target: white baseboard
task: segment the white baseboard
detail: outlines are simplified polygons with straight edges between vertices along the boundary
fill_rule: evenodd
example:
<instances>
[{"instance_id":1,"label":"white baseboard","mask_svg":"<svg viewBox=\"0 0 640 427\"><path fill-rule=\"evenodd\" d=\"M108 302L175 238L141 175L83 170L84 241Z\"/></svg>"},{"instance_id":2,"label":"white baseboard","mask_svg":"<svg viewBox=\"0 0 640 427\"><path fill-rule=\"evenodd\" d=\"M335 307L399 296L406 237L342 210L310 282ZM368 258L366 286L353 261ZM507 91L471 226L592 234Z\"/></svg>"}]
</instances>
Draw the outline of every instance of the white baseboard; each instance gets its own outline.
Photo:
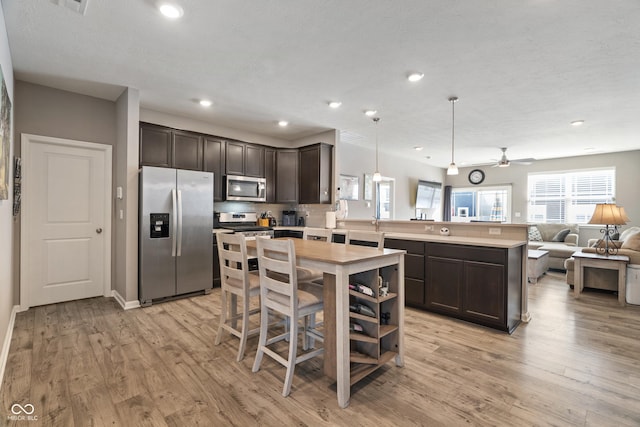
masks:
<instances>
[{"instance_id":1,"label":"white baseboard","mask_svg":"<svg viewBox=\"0 0 640 427\"><path fill-rule=\"evenodd\" d=\"M12 309L8 326L5 336L4 342L0 353L0 388L3 381L3 377L9 353L13 330L14 327L16 314L19 310L19 306L15 305Z\"/></svg>"},{"instance_id":2,"label":"white baseboard","mask_svg":"<svg viewBox=\"0 0 640 427\"><path fill-rule=\"evenodd\" d=\"M140 307L140 303L138 300L130 301L126 301L116 290L112 290L112 295L123 309L127 310Z\"/></svg>"}]
</instances>

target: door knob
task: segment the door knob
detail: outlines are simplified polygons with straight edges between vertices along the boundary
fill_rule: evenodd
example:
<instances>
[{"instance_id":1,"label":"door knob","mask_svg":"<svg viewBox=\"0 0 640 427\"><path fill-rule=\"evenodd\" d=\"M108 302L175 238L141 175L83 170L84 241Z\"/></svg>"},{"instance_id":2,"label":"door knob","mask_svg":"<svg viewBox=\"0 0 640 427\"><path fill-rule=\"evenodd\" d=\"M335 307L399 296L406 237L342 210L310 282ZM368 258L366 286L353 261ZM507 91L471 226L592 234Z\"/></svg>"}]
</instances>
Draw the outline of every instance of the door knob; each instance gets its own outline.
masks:
<instances>
[{"instance_id":1,"label":"door knob","mask_svg":"<svg viewBox=\"0 0 640 427\"><path fill-rule=\"evenodd\" d=\"M103 229L101 228L97 228L96 231L97 235L98 234L102 233Z\"/></svg>"}]
</instances>

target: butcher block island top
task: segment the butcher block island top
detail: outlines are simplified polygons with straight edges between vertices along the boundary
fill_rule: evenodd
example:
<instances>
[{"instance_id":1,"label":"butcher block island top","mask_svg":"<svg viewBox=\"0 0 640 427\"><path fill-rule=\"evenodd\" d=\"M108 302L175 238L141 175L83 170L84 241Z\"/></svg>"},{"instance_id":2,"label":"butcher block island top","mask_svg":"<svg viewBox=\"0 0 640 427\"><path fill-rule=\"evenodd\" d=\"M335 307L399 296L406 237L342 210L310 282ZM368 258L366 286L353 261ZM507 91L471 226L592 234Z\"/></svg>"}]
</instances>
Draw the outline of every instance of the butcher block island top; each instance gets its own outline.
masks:
<instances>
[{"instance_id":1,"label":"butcher block island top","mask_svg":"<svg viewBox=\"0 0 640 427\"><path fill-rule=\"evenodd\" d=\"M404 366L404 250L375 248L293 238L298 266L323 271L324 327L324 373L337 382L336 391L339 405L344 408L349 402L351 385L367 376L393 359L398 367ZM349 284L366 285L374 295L369 295L349 289ZM379 276L388 286L388 294L379 293L378 281ZM247 241L248 254L255 254L257 241ZM358 323L362 330L358 332L350 332L350 323ZM369 310L358 310L365 305ZM393 374L391 370L384 375Z\"/></svg>"}]
</instances>

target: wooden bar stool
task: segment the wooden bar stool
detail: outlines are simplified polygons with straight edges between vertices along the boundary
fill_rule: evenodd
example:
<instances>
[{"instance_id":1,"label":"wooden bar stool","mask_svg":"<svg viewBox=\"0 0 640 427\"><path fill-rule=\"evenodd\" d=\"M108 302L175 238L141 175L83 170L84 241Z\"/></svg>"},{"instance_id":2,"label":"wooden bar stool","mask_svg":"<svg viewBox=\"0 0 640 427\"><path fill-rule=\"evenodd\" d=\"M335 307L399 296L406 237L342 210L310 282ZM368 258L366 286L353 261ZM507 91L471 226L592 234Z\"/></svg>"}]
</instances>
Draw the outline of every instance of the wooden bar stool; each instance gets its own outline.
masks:
<instances>
[{"instance_id":1,"label":"wooden bar stool","mask_svg":"<svg viewBox=\"0 0 640 427\"><path fill-rule=\"evenodd\" d=\"M384 247L384 232L378 232L355 230L348 230L345 240L346 244L356 245L367 246L375 247L380 250Z\"/></svg>"},{"instance_id":2,"label":"wooden bar stool","mask_svg":"<svg viewBox=\"0 0 640 427\"><path fill-rule=\"evenodd\" d=\"M260 308L250 310L250 299L260 295L260 280L258 274L249 272L248 267L246 243L245 237L241 234L235 234L219 233L217 237L221 279L221 289L222 293L220 322L216 338L215 345L219 345L224 330L241 339L236 360L241 361L244 357L247 338L258 333L260 328L249 330L249 316L260 312ZM242 313L236 313L236 301L238 295L242 298ZM241 329L236 329L237 319L241 319ZM227 300L230 295L232 300Z\"/></svg>"},{"instance_id":3,"label":"wooden bar stool","mask_svg":"<svg viewBox=\"0 0 640 427\"><path fill-rule=\"evenodd\" d=\"M318 228L305 227L303 231L303 240L317 240L331 242L332 236L332 232L330 229ZM298 280L300 282L307 282L322 279L323 275L322 271L312 269L303 267L296 267Z\"/></svg>"},{"instance_id":4,"label":"wooden bar stool","mask_svg":"<svg viewBox=\"0 0 640 427\"><path fill-rule=\"evenodd\" d=\"M303 328L305 347L308 337L323 342L322 336L313 329L308 327L309 323L308 316L323 311L323 299L321 291L317 292L302 290L298 289L295 249L293 241L289 240L276 240L257 238L256 241L259 264L261 319L259 344L252 372L259 372L263 354L266 354L287 368L282 395L287 397L290 392L295 365L322 354L324 349L317 349L298 356L297 352L299 324L297 319L304 318L304 324ZM272 338L268 338L269 325L268 320L270 311L278 313L290 319L289 330ZM284 358L270 348L272 344L287 339L289 340L288 359Z\"/></svg>"}]
</instances>

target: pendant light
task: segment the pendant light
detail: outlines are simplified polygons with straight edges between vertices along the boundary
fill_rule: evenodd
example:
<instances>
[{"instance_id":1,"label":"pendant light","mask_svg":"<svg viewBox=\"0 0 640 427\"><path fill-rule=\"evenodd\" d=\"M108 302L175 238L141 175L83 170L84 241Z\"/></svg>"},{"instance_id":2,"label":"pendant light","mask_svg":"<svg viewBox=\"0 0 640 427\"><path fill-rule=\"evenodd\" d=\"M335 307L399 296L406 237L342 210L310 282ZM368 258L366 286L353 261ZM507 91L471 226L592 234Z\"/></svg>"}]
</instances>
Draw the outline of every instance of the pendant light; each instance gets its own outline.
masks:
<instances>
[{"instance_id":1,"label":"pendant light","mask_svg":"<svg viewBox=\"0 0 640 427\"><path fill-rule=\"evenodd\" d=\"M376 165L375 172L374 172L372 180L375 182L379 182L383 179L379 171L378 166L378 126L377 126L380 119L379 117L376 117L372 119L376 125L376 155L375 153L376 159Z\"/></svg>"},{"instance_id":2,"label":"pendant light","mask_svg":"<svg viewBox=\"0 0 640 427\"><path fill-rule=\"evenodd\" d=\"M447 170L447 175L458 175L458 169L454 161L454 138L455 116L455 109L454 105L458 98L453 96L448 99L452 105L452 132L451 155L451 163Z\"/></svg>"}]
</instances>

